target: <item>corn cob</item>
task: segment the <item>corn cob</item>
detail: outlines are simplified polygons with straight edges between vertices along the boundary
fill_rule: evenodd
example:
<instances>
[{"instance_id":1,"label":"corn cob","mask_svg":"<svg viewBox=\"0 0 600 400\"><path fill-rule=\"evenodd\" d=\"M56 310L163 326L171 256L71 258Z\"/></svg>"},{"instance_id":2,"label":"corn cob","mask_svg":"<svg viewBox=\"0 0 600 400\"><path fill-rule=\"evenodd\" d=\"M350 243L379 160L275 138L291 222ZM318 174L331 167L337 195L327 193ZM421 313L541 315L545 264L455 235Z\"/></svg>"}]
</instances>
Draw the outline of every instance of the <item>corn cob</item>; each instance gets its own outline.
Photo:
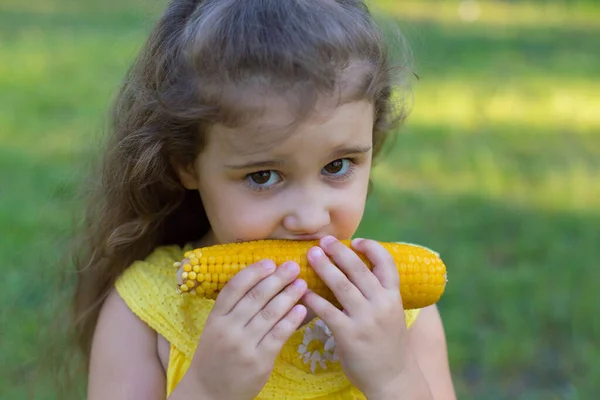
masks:
<instances>
[{"instance_id":1,"label":"corn cob","mask_svg":"<svg viewBox=\"0 0 600 400\"><path fill-rule=\"evenodd\" d=\"M318 245L318 241L261 240L250 242L225 244L199 248L186 252L183 260L174 264L179 270L179 283L178 288L181 293L188 293L214 299L231 277L246 266L264 259L272 259L277 266L286 261L293 261L299 264L301 269L300 278L306 281L310 289L340 307L333 294L316 273L307 260L307 252L311 247ZM395 260L401 279L400 291L405 309L413 309L422 308L436 303L444 292L447 279L445 266L438 254L424 247L405 243L379 242L388 250ZM372 265L363 254L357 253L370 269ZM350 248L350 239L341 241Z\"/></svg>"}]
</instances>

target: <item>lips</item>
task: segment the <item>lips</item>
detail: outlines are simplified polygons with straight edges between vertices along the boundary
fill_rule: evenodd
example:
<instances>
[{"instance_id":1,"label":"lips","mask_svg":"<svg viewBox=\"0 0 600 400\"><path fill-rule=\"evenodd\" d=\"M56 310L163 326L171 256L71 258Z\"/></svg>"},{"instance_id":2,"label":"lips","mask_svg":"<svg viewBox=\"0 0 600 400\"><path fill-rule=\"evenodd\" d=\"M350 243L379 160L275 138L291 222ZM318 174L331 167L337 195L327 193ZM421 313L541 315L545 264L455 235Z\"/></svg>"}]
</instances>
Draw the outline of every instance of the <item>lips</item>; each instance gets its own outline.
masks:
<instances>
[{"instance_id":1,"label":"lips","mask_svg":"<svg viewBox=\"0 0 600 400\"><path fill-rule=\"evenodd\" d=\"M303 235L295 236L291 239L293 240L306 241L316 240L320 240L323 237L328 236L325 234L318 234L314 235Z\"/></svg>"}]
</instances>

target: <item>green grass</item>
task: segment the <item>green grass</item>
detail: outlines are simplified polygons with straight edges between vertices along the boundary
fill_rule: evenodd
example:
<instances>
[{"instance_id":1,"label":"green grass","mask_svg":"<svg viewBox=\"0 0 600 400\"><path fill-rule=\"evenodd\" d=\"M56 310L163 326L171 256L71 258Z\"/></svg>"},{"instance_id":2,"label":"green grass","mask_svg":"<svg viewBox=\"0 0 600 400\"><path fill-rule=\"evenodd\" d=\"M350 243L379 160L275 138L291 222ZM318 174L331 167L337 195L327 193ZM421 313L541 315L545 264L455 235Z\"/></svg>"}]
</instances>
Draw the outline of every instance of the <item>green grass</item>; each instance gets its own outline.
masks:
<instances>
[{"instance_id":1,"label":"green grass","mask_svg":"<svg viewBox=\"0 0 600 400\"><path fill-rule=\"evenodd\" d=\"M568 6L563 2L482 2L480 18L472 22L462 21L453 2L379 1L379 6L397 23L410 42L420 80L414 84L413 111L405 127L374 172L375 189L359 233L382 239L418 242L441 251L450 271L448 290L440 304L448 336L450 360L460 399L592 399L600 376L598 345L600 304L595 285L600 281L600 83L600 8L587 1ZM100 140L107 108L121 78L162 4L158 2L4 0L0 5L0 251L4 264L0 290L0 399L25 399L33 386L49 391L48 378L32 375L40 354L44 354L44 329L50 322L51 310L64 290L57 289L57 262L62 259L75 211L81 206L74 194L96 143ZM50 391L36 398L55 399ZM27 273L46 266L36 277Z\"/></svg>"}]
</instances>

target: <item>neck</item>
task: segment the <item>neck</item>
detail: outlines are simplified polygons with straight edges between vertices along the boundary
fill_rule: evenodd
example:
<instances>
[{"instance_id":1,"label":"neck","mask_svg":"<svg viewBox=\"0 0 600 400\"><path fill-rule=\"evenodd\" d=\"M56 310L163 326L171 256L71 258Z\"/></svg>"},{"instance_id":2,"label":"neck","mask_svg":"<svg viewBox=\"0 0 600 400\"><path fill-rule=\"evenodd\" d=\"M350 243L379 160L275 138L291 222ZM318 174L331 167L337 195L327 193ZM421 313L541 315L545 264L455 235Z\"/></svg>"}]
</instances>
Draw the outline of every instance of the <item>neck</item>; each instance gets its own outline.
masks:
<instances>
[{"instance_id":1,"label":"neck","mask_svg":"<svg viewBox=\"0 0 600 400\"><path fill-rule=\"evenodd\" d=\"M195 242L193 243L193 247L196 248L206 247L219 244L212 230L209 230L204 236Z\"/></svg>"}]
</instances>

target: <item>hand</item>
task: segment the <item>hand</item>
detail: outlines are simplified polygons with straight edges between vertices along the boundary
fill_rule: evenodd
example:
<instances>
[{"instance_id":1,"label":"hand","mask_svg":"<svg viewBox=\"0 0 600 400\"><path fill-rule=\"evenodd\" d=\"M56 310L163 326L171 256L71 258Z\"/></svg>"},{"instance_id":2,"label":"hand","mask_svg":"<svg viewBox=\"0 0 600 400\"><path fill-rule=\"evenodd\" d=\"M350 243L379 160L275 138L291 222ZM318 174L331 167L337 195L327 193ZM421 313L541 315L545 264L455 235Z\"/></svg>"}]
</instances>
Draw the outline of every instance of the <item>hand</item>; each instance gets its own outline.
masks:
<instances>
[{"instance_id":1,"label":"hand","mask_svg":"<svg viewBox=\"0 0 600 400\"><path fill-rule=\"evenodd\" d=\"M373 266L372 272L356 253L332 237L326 237L321 240L319 247L314 247L309 251L308 258L315 271L332 291L343 308L343 312L313 291L308 291L303 298L303 303L328 325L333 334L341 364L349 380L369 398L382 397L383 394L404 385L397 383L414 371L407 371L415 365L408 349L407 329L400 291L400 279L394 260L387 250L375 241L357 239L352 242L353 248L367 257Z\"/></svg>"},{"instance_id":2,"label":"hand","mask_svg":"<svg viewBox=\"0 0 600 400\"><path fill-rule=\"evenodd\" d=\"M297 278L300 271L298 263L285 263L276 269L272 260L263 260L244 269L235 275L224 287L218 296L213 309L208 317L204 328L188 374L193 374L206 397L212 399L254 399L268 381L276 358L284 344L300 325L306 315L306 307L297 303L305 292L307 287L306 282Z\"/></svg>"}]
</instances>

